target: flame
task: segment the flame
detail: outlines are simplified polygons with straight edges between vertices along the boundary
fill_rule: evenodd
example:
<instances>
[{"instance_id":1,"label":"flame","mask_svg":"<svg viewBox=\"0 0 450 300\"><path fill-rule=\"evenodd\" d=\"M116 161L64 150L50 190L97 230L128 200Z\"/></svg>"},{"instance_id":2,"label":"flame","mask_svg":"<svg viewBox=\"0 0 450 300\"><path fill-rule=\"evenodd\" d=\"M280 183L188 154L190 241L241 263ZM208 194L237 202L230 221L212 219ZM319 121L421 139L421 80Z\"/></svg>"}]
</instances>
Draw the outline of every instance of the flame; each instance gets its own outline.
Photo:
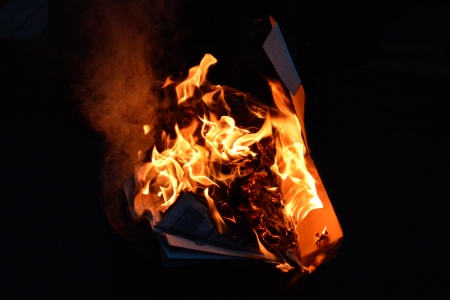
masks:
<instances>
[{"instance_id":1,"label":"flame","mask_svg":"<svg viewBox=\"0 0 450 300\"><path fill-rule=\"evenodd\" d=\"M316 182L307 169L305 157L307 150L302 135L301 123L293 111L291 99L284 92L280 83L269 81L269 83L277 110L249 107L251 113L264 121L260 128L255 132L237 125L235 120L231 117L231 109L225 100L224 88L216 85L202 95L200 88L206 79L207 69L218 61L212 55L206 54L199 65L190 69L186 80L175 86L179 106L191 98L201 99L206 110L204 114L193 119L188 126L181 128L175 124L175 137L163 134L166 139L166 148L161 151L154 147L151 156L151 162L142 164L135 168L135 174L141 185L141 192L145 195L149 193L149 186L152 185L152 191L163 198L164 203L158 208L163 212L175 202L181 191L195 191L200 187L204 188L203 194L207 202L208 209L213 222L220 233L226 233L227 229L224 221L219 213L209 192L209 187L218 186L220 182L226 185L236 178L248 175L245 171L245 163L251 158L257 157L253 146L264 138L272 136L275 149L274 162L270 169L281 178L281 191L283 198L284 213L296 226L312 209L321 208L322 204L317 194L315 186ZM257 237L261 253L270 260L277 260L277 256L267 250ZM219 115L212 109L220 104L225 114ZM165 86L175 83L170 78L165 81ZM149 125L144 125L144 134L149 132ZM275 192L277 188L268 186L268 191ZM222 165L232 166L224 171Z\"/></svg>"},{"instance_id":2,"label":"flame","mask_svg":"<svg viewBox=\"0 0 450 300\"><path fill-rule=\"evenodd\" d=\"M247 130L239 128L235 125L235 121L231 117L223 116L218 120L212 115L211 121L202 118L203 124L202 131L207 133L202 135L205 140L205 142L211 151L210 154L210 161L213 165L216 164L220 165L226 162L230 162L232 161L238 163L245 159L248 155L255 156L256 154L250 150L250 146L263 138L272 134L272 131L269 118L266 119L262 127L257 133L253 134ZM220 169L214 168L211 169L211 174L216 180L223 181L227 179L239 177L240 167L236 167L228 174L220 173Z\"/></svg>"},{"instance_id":3,"label":"flame","mask_svg":"<svg viewBox=\"0 0 450 300\"><path fill-rule=\"evenodd\" d=\"M214 222L219 233L223 234L227 232L226 226L225 223L217 210L216 205L215 207L214 201L209 195L208 188L206 188L204 192L205 198L207 199L208 207L209 212Z\"/></svg>"},{"instance_id":4,"label":"flame","mask_svg":"<svg viewBox=\"0 0 450 300\"><path fill-rule=\"evenodd\" d=\"M193 96L197 87L198 89L202 83L203 84L206 78L207 70L209 67L217 62L217 59L210 54L206 54L201 61L199 66L194 67L189 70L188 78L180 84L176 86L176 90L178 98L178 104L180 104ZM167 80L165 85L169 83Z\"/></svg>"},{"instance_id":5,"label":"flame","mask_svg":"<svg viewBox=\"0 0 450 300\"><path fill-rule=\"evenodd\" d=\"M257 233L253 229L253 231L255 234L259 249L262 255L264 255L265 259L269 261L279 261L280 259L278 256L271 252L266 249L262 243L261 243Z\"/></svg>"},{"instance_id":6,"label":"flame","mask_svg":"<svg viewBox=\"0 0 450 300\"><path fill-rule=\"evenodd\" d=\"M160 153L154 148L152 154L152 161L158 174L156 178L157 182L161 189L165 202L162 206L163 210L167 209L176 199L182 190L190 191L194 189L198 183L207 186L215 184L207 175L206 169L208 154L206 149L200 146L195 144L191 134L185 140L177 125L175 129L177 136L176 141L172 148L167 149Z\"/></svg>"},{"instance_id":7,"label":"flame","mask_svg":"<svg viewBox=\"0 0 450 300\"><path fill-rule=\"evenodd\" d=\"M315 180L307 170L305 158L306 148L301 135L301 128L300 123L297 117L290 108L290 101L283 92L282 86L276 82L268 80L275 103L281 114L281 115L273 119L272 124L277 129L278 135L276 141L276 150L275 162L271 169L283 179L281 187L282 194L284 195L286 213L299 222L313 209L322 208L323 206L315 187Z\"/></svg>"}]
</instances>

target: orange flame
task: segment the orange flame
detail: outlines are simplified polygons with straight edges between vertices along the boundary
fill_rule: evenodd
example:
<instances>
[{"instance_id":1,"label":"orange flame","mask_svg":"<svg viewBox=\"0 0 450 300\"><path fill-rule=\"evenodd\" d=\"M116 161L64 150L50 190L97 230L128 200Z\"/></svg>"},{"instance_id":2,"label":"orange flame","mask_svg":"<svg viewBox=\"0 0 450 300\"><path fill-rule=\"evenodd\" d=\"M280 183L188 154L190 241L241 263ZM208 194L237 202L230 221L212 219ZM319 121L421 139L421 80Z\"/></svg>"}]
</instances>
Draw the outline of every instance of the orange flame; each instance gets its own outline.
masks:
<instances>
[{"instance_id":1,"label":"orange flame","mask_svg":"<svg viewBox=\"0 0 450 300\"><path fill-rule=\"evenodd\" d=\"M281 85L269 80L269 83L275 103L282 115L273 119L272 124L277 130L278 134L276 141L276 150L275 162L272 167L272 171L279 175L283 180L281 186L281 190L285 199L285 204L286 214L291 216L299 223L308 213L313 209L324 207L317 193L315 186L315 180L307 170L305 157L306 148L301 135L301 128L300 123L297 117L290 108L290 101L284 93Z\"/></svg>"},{"instance_id":2,"label":"orange flame","mask_svg":"<svg viewBox=\"0 0 450 300\"><path fill-rule=\"evenodd\" d=\"M226 233L226 225L219 213L214 203L214 200L210 197L208 192L208 188L206 188L204 192L204 194L208 204L208 209L211 217L215 224L218 231L222 234Z\"/></svg>"},{"instance_id":3,"label":"orange flame","mask_svg":"<svg viewBox=\"0 0 450 300\"><path fill-rule=\"evenodd\" d=\"M206 187L204 193L211 217L219 232L226 233L226 225L217 210L207 188L218 183L247 175L242 173L240 166L244 165L247 157L257 155L251 150L251 146L266 137L273 136L276 150L274 161L271 170L282 179L281 190L284 197L283 203L286 216L292 219L295 227L312 209L321 208L322 204L317 194L314 178L309 174L305 161L306 148L302 135L301 123L291 108L293 102L284 92L280 83L269 81L273 96L278 112L274 112L260 108L252 112L260 118L264 118L264 123L256 133L237 126L235 120L229 116L231 111L224 98L224 89L220 86L215 86L213 91L201 95L205 105L211 108L220 102L229 115L217 116L210 111L208 115L200 116L187 127L182 129L175 125L176 138L172 140L168 137L166 141L167 148L160 152L154 146L150 163L143 164L135 169L136 176L141 183L143 195L149 194L149 184L153 181L152 190L157 184L158 196L162 195L164 202L160 207L163 212L176 201L181 191L195 191L199 185ZM190 69L187 79L176 86L179 105L195 95L206 79L207 69L218 61L212 55L206 54L199 65ZM269 260L276 260L277 256L265 249L258 239L261 251ZM201 137L204 141L200 146L193 134L201 125ZM231 163L236 167L225 173L221 170L222 163ZM172 84L173 80L167 79L165 85ZM148 128L144 126L144 133L148 134Z\"/></svg>"},{"instance_id":4,"label":"orange flame","mask_svg":"<svg viewBox=\"0 0 450 300\"><path fill-rule=\"evenodd\" d=\"M178 98L178 104L180 104L193 96L197 87L198 89L204 82L206 78L207 70L209 67L217 62L216 58L209 54L206 54L201 61L199 66L194 67L189 70L188 78L180 84L176 86L176 90ZM166 80L166 85L168 82Z\"/></svg>"}]
</instances>

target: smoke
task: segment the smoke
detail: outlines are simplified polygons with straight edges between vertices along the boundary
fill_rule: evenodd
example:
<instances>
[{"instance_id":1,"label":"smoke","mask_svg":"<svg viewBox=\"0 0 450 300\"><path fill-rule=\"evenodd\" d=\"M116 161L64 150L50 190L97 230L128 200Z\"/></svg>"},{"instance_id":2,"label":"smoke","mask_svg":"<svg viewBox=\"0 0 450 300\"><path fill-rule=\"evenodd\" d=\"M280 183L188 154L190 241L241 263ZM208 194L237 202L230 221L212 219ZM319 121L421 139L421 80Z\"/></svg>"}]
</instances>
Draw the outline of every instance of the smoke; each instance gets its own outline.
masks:
<instances>
[{"instance_id":1,"label":"smoke","mask_svg":"<svg viewBox=\"0 0 450 300\"><path fill-rule=\"evenodd\" d=\"M117 199L124 181L132 174L134 163L139 160L138 151L145 152L154 145L153 134L144 134L143 125L154 126L159 108L166 104L160 88L163 74L171 70L171 66L175 64L177 38L182 34L176 22L177 3L173 1L169 3L162 1L118 1L96 0L91 3L83 17L82 32L87 49L81 62L81 76L76 86L76 96L80 101L81 110L95 130L104 137L106 151L103 175L103 206L112 225L118 230L123 220L119 215ZM179 9L183 3L178 3Z\"/></svg>"}]
</instances>

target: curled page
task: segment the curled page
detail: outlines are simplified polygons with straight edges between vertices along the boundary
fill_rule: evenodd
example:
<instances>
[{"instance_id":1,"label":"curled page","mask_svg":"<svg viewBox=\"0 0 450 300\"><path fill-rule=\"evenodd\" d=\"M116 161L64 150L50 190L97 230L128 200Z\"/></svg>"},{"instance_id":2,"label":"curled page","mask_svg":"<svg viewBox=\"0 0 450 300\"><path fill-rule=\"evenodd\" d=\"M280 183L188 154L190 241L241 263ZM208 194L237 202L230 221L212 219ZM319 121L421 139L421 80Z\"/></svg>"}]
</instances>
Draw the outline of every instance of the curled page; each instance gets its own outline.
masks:
<instances>
[{"instance_id":1,"label":"curled page","mask_svg":"<svg viewBox=\"0 0 450 300\"><path fill-rule=\"evenodd\" d=\"M277 22L275 23L271 31L268 36L263 45L265 51L272 63L281 79L286 86L293 95L295 95L301 83L301 81L294 64L290 56L285 42Z\"/></svg>"}]
</instances>

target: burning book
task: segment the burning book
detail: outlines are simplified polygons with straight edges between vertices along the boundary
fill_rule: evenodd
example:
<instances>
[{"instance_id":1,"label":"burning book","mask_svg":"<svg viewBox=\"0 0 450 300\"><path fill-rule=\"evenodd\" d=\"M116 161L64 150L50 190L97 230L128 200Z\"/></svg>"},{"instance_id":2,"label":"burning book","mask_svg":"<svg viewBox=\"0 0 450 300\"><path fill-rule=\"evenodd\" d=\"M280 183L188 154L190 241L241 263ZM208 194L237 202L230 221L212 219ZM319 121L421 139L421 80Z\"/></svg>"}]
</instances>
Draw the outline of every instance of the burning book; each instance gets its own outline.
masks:
<instances>
[{"instance_id":1,"label":"burning book","mask_svg":"<svg viewBox=\"0 0 450 300\"><path fill-rule=\"evenodd\" d=\"M159 115L156 126L144 125L142 134L151 135L157 140L152 148L139 153L141 161L135 165L135 176L125 184L125 192L135 217L148 219L154 231L161 241L162 252L169 258L204 259L233 259L237 258L258 259L276 263L280 269L285 271L298 267L310 271L325 261L334 257L342 238L342 231L308 150L303 119L304 95L300 80L290 58L277 24L273 22L273 28L264 45L265 50L291 94L286 93L282 84L275 81L268 81L272 94L274 106L264 104L253 96L231 88L212 84L206 80L208 68L218 62L212 55L206 54L198 66L191 68L186 79L180 82L169 77L163 86L168 97L173 99L174 105Z\"/></svg>"}]
</instances>

